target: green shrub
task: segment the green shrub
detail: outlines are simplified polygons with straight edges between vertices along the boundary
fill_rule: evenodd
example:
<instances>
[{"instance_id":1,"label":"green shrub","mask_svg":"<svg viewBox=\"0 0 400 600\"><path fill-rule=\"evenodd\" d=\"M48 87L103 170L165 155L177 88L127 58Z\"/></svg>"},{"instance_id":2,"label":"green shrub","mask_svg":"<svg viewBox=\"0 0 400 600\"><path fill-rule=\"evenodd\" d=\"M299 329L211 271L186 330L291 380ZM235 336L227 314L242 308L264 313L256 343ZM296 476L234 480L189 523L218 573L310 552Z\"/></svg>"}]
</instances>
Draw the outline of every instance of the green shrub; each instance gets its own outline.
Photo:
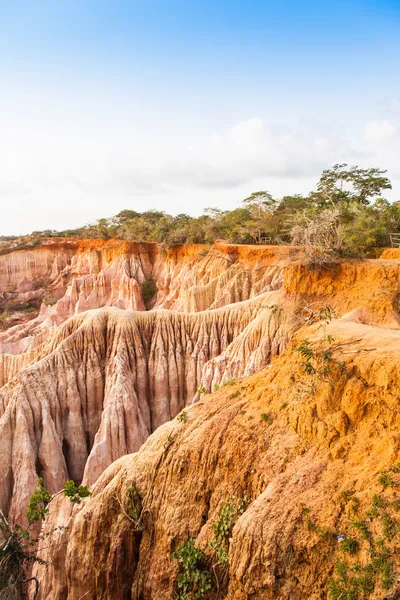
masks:
<instances>
[{"instance_id":1,"label":"green shrub","mask_svg":"<svg viewBox=\"0 0 400 600\"><path fill-rule=\"evenodd\" d=\"M32 537L31 526L35 524L40 525L44 521L49 510L49 505L59 493L67 497L75 504L79 504L82 498L87 498L91 494L86 486L78 486L72 481L68 481L64 484L64 488L52 496L43 485L43 480L39 477L35 491L28 502L27 517L30 526L26 528L10 523L4 514L0 510L0 599L19 600L24 597L23 586L26 582L27 572L32 563L46 564L37 554L39 541L46 538L48 548L52 543L52 537L56 531L63 528L58 527L38 536ZM39 589L39 582L36 577L34 580L36 587L35 598Z\"/></svg>"},{"instance_id":2,"label":"green shrub","mask_svg":"<svg viewBox=\"0 0 400 600\"><path fill-rule=\"evenodd\" d=\"M385 488L394 486L394 482L392 478L388 472L384 472L382 473L381 473L378 480L381 485Z\"/></svg>"},{"instance_id":3,"label":"green shrub","mask_svg":"<svg viewBox=\"0 0 400 600\"><path fill-rule=\"evenodd\" d=\"M358 541L356 539L350 538L345 538L340 544L340 550L351 555L356 555L359 550L360 545Z\"/></svg>"},{"instance_id":4,"label":"green shrub","mask_svg":"<svg viewBox=\"0 0 400 600\"><path fill-rule=\"evenodd\" d=\"M350 525L359 537L352 537L348 536L339 541L338 549L348 555L345 563L342 558L337 561L334 576L329 579L327 586L330 600L348 599L353 600L364 600L375 596L377 586L391 591L387 597L394 598L395 590L391 589L397 577L394 559L398 552L397 547L397 541L400 530L400 524L397 520L397 497L393 501L390 497L374 494L372 498L372 507L365 515L359 510L358 502L350 510L351 517ZM384 474L385 476L389 472L397 472L397 464Z\"/></svg>"},{"instance_id":5,"label":"green shrub","mask_svg":"<svg viewBox=\"0 0 400 600\"><path fill-rule=\"evenodd\" d=\"M212 526L215 536L215 540L210 543L211 548L215 551L218 564L225 568L228 564L229 543L232 533L233 528L239 518L245 511L249 503L249 497L245 495L238 497L233 494L229 500L222 503L217 515L217 519Z\"/></svg>"},{"instance_id":6,"label":"green shrub","mask_svg":"<svg viewBox=\"0 0 400 600\"><path fill-rule=\"evenodd\" d=\"M149 302L157 292L157 285L155 281L151 276L149 279L143 282L142 287L142 294L143 300L145 304Z\"/></svg>"},{"instance_id":7,"label":"green shrub","mask_svg":"<svg viewBox=\"0 0 400 600\"><path fill-rule=\"evenodd\" d=\"M183 410L178 414L177 419L178 421L182 423L186 423L188 419L187 412L184 410Z\"/></svg>"},{"instance_id":8,"label":"green shrub","mask_svg":"<svg viewBox=\"0 0 400 600\"><path fill-rule=\"evenodd\" d=\"M179 565L179 573L177 577L177 583L178 591L177 598L180 600L198 600L204 597L208 593L212 586L212 576L207 566L206 556L203 551L195 546L195 537L190 537L187 541L181 544L173 555L173 559L177 561Z\"/></svg>"}]
</instances>

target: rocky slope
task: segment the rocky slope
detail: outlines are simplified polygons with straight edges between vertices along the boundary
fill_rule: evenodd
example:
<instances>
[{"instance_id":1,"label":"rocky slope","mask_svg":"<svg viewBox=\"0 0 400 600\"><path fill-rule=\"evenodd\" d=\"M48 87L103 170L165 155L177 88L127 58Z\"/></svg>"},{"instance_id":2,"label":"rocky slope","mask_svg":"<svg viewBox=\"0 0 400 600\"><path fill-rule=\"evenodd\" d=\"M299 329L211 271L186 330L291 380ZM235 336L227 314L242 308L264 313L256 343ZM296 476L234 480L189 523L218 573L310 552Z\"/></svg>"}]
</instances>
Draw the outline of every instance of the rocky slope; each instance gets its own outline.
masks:
<instances>
[{"instance_id":1,"label":"rocky slope","mask_svg":"<svg viewBox=\"0 0 400 600\"><path fill-rule=\"evenodd\" d=\"M69 528L50 552L52 568L40 573L40 598L144 598L170 598L176 591L177 564L170 555L192 534L206 553L214 586L210 598L326 598L326 579L332 571L332 560L316 561L314 555L334 557L338 544L331 535L326 546L314 537L327 528L340 532L348 526L350 508L339 502L341 491L357 491L362 506L368 490L380 489L375 474L393 464L398 453L397 440L400 261L389 252L377 260L340 262L319 271L310 271L293 249L281 247L243 247L218 244L211 248L189 246L162 253L155 245L97 241L48 240L42 247L0 255L0 278L3 302L20 302L33 292L42 304L39 313L19 316L20 322L0 334L0 456L0 506L14 521L23 522L26 504L39 475L51 491L57 491L68 478L94 486L92 498L74 511L60 499L49 521ZM348 363L336 386L322 378L322 386L305 396L296 380L302 361L291 345L280 358L291 338L314 340L327 335L325 328L315 323L328 304L337 317L328 327L336 341L335 359ZM229 569L222 572L209 546L222 502L239 494L246 498L246 509L234 528L229 550ZM133 525L128 500L133 484L146 514L139 526ZM305 532L308 515L302 504L313 508L316 525ZM380 580L375 585L379 599L383 598ZM186 416L171 421L185 406Z\"/></svg>"},{"instance_id":2,"label":"rocky slope","mask_svg":"<svg viewBox=\"0 0 400 600\"><path fill-rule=\"evenodd\" d=\"M6 331L0 334L0 352L16 355L38 346L46 337L52 336L54 328L70 317L86 310L107 306L130 310L144 310L148 308L164 308L188 312L196 312L248 299L264 291L278 289L282 283L282 265L290 250L284 247L256 248L243 246L239 249L225 244L216 244L212 247L188 246L163 252L154 244L96 240L59 240L49 238L40 246L24 251L14 251L0 256L0 306L3 310L3 324Z\"/></svg>"},{"instance_id":3,"label":"rocky slope","mask_svg":"<svg viewBox=\"0 0 400 600\"><path fill-rule=\"evenodd\" d=\"M152 431L175 416L189 402L198 397L197 389L201 386L208 390L230 378L262 368L285 346L287 317L273 310L280 297L286 249L237 249L222 245L208 250L192 246L160 255L155 245L124 244L113 242L51 242L48 246L35 248L26 257L22 251L1 256L4 290L11 280L18 288L13 295L27 294L26 288L35 286L37 293L59 295L54 306L42 306L39 316L8 329L2 334L3 352L0 356L0 443L3 460L0 465L0 506L14 520L23 521L26 503L39 475L50 489L55 492L68 477L91 484L114 459L138 449ZM147 312L142 293L144 282L154 281L158 289L147 301ZM208 308L196 313L194 308Z\"/></svg>"},{"instance_id":4,"label":"rocky slope","mask_svg":"<svg viewBox=\"0 0 400 600\"><path fill-rule=\"evenodd\" d=\"M267 369L249 377L240 379L187 409L187 421L174 420L160 426L135 455L120 458L104 472L92 489L92 497L78 507L72 507L62 498L52 510L47 527L68 524L51 548L40 553L53 567L35 571L41 582L39 598L79 600L85 597L115 599L169 599L177 593L178 564L172 554L192 536L205 554L212 583L210 593L198 597L233 600L353 598L399 598L400 588L398 489L399 437L400 331L335 320L323 331L319 323L297 334L297 344L306 336L317 346L332 335L335 359L347 365L333 387L328 381L321 381L314 393L300 393L306 380L299 355L290 348ZM219 521L224 502L234 506L237 498L245 499L244 510L236 518L228 544L228 564L222 570L211 545L216 539L214 525ZM132 489L137 490L142 512L139 526L136 512L132 510ZM358 545L355 555L341 549L342 538ZM348 569L343 585L336 570L344 562ZM329 577L342 586L334 597ZM350 582L359 572L362 585L352 588Z\"/></svg>"}]
</instances>

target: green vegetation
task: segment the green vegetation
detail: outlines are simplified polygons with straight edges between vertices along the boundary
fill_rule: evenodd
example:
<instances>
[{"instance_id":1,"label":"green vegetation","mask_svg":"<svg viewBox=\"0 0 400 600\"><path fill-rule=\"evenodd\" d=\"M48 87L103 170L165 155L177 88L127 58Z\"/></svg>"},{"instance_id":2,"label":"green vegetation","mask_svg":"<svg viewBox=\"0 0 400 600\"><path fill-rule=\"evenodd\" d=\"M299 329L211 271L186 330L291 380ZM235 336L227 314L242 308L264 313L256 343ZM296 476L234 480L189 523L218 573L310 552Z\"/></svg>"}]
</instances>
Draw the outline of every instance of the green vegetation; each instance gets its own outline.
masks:
<instances>
[{"instance_id":1,"label":"green vegetation","mask_svg":"<svg viewBox=\"0 0 400 600\"><path fill-rule=\"evenodd\" d=\"M27 577L28 567L34 563L46 564L38 555L38 546L40 541L44 539L48 540L47 547L51 545L51 537L62 528L56 528L38 536L33 535L31 527L34 525L38 526L42 524L49 510L49 506L56 496L62 494L75 504L79 504L83 498L89 497L90 493L86 486L77 485L71 480L65 483L63 489L52 495L43 485L43 480L39 477L35 491L28 502L27 517L29 525L26 529L18 525L12 525L0 509L0 598L11 600L19 600L23 595L24 585L31 581L35 582L36 589L34 597L38 595L39 582L36 577Z\"/></svg>"},{"instance_id":2,"label":"green vegetation","mask_svg":"<svg viewBox=\"0 0 400 600\"><path fill-rule=\"evenodd\" d=\"M139 531L143 528L142 517L142 506L140 493L136 485L137 484L132 484L127 490L126 494L127 502L127 506L125 514L129 519L133 525L134 531Z\"/></svg>"},{"instance_id":3,"label":"green vegetation","mask_svg":"<svg viewBox=\"0 0 400 600\"><path fill-rule=\"evenodd\" d=\"M220 387L230 386L235 384L236 383L236 379L231 378L222 383L222 385Z\"/></svg>"},{"instance_id":4,"label":"green vegetation","mask_svg":"<svg viewBox=\"0 0 400 600\"><path fill-rule=\"evenodd\" d=\"M157 291L157 285L155 281L151 276L149 279L143 282L142 287L142 296L145 304L146 304L153 298Z\"/></svg>"},{"instance_id":5,"label":"green vegetation","mask_svg":"<svg viewBox=\"0 0 400 600\"><path fill-rule=\"evenodd\" d=\"M316 533L320 539L324 540L336 538L336 533L332 531L317 524L311 519L310 514L311 510L302 504L302 516L304 524L308 530Z\"/></svg>"},{"instance_id":6,"label":"green vegetation","mask_svg":"<svg viewBox=\"0 0 400 600\"><path fill-rule=\"evenodd\" d=\"M360 546L359 542L355 539L351 538L346 538L341 542L340 546L340 550L351 555L356 555L359 550Z\"/></svg>"},{"instance_id":7,"label":"green vegetation","mask_svg":"<svg viewBox=\"0 0 400 600\"><path fill-rule=\"evenodd\" d=\"M330 545L330 552L334 551L332 544L335 543L337 559L335 563L334 573L327 582L328 600L365 600L375 596L378 589L393 592L392 587L398 576L395 570L394 558L397 553L397 542L400 531L400 524L398 517L399 499L392 496L396 489L396 482L393 489L389 490L387 496L374 494L371 500L371 509L364 511L360 511L360 503L350 490L341 493L341 497L346 503L348 510L344 524L344 531L339 535L320 526L310 517L311 510L302 505L302 516L305 527ZM387 472L397 472L397 464ZM389 593L386 598L392 597Z\"/></svg>"},{"instance_id":8,"label":"green vegetation","mask_svg":"<svg viewBox=\"0 0 400 600\"><path fill-rule=\"evenodd\" d=\"M379 478L379 483L385 488L389 487L393 487L393 485L394 483L392 478L389 473L382 473Z\"/></svg>"},{"instance_id":9,"label":"green vegetation","mask_svg":"<svg viewBox=\"0 0 400 600\"><path fill-rule=\"evenodd\" d=\"M213 531L215 535L215 540L209 544L215 552L217 560L217 565L221 565L224 568L228 566L229 559L228 558L230 540L233 528L239 518L245 511L249 503L249 498L245 495L240 497L233 494L229 500L222 503L217 516L217 520L213 525Z\"/></svg>"},{"instance_id":10,"label":"green vegetation","mask_svg":"<svg viewBox=\"0 0 400 600\"><path fill-rule=\"evenodd\" d=\"M205 596L212 586L212 577L211 573L207 567L207 560L203 551L196 547L194 537L190 537L187 541L181 544L173 555L173 559L178 562L180 571L177 577L177 583L178 591L177 598L180 600L198 600Z\"/></svg>"},{"instance_id":11,"label":"green vegetation","mask_svg":"<svg viewBox=\"0 0 400 600\"><path fill-rule=\"evenodd\" d=\"M308 246L310 257L318 264L333 258L337 255L370 252L373 248L390 245L389 233L400 233L400 202L390 203L381 196L385 191L392 188L384 170L374 168L364 169L344 164L338 164L323 172L315 190L306 195L290 195L277 199L265 190L254 192L242 202L241 206L230 211L208 208L200 217L192 217L186 214L172 216L161 211L151 210L142 213L127 209L110 218L101 218L97 222L74 230L33 232L31 238L62 236L66 237L117 238L132 241L154 241L162 244L167 248L186 243L210 244L219 239L232 243L294 243ZM207 251L203 249L199 255L204 256Z\"/></svg>"},{"instance_id":12,"label":"green vegetation","mask_svg":"<svg viewBox=\"0 0 400 600\"><path fill-rule=\"evenodd\" d=\"M334 316L332 309L328 306L320 309L311 322L320 321L323 329L323 334L322 339L312 344L308 339L303 339L297 344L293 344L293 349L300 357L298 373L291 375L291 381L297 385L297 398L301 398L314 395L322 384L329 384L332 390L344 375L348 375L347 367L345 363L335 358L334 352L340 350L343 344L336 343L333 337L327 333L327 326Z\"/></svg>"},{"instance_id":13,"label":"green vegetation","mask_svg":"<svg viewBox=\"0 0 400 600\"><path fill-rule=\"evenodd\" d=\"M1 312L0 313L0 330L2 330L6 328L7 326L7 320L9 316L9 311L10 310L6 309Z\"/></svg>"},{"instance_id":14,"label":"green vegetation","mask_svg":"<svg viewBox=\"0 0 400 600\"><path fill-rule=\"evenodd\" d=\"M12 317L13 313L17 313L20 312L28 314L38 312L39 310L40 303L36 302L21 302L10 300L6 302L2 311L0 311L0 330L6 329L9 325L10 318Z\"/></svg>"},{"instance_id":15,"label":"green vegetation","mask_svg":"<svg viewBox=\"0 0 400 600\"><path fill-rule=\"evenodd\" d=\"M199 252L199 257L204 257L208 255L209 251L206 249L204 249Z\"/></svg>"},{"instance_id":16,"label":"green vegetation","mask_svg":"<svg viewBox=\"0 0 400 600\"><path fill-rule=\"evenodd\" d=\"M271 424L272 422L270 415L267 413L261 413L261 419L268 424Z\"/></svg>"},{"instance_id":17,"label":"green vegetation","mask_svg":"<svg viewBox=\"0 0 400 600\"><path fill-rule=\"evenodd\" d=\"M233 493L229 500L222 502L217 515L217 520L213 523L212 528L215 538L209 545L213 552L213 556L209 556L197 546L195 537L190 537L178 547L177 551L172 554L172 559L178 562L179 570L177 581L178 592L176 596L179 600L203 599L209 597L210 592L217 592L217 597L226 581L226 575L229 562L229 546L233 528L240 516L245 512L250 500L247 495L237 496Z\"/></svg>"},{"instance_id":18,"label":"green vegetation","mask_svg":"<svg viewBox=\"0 0 400 600\"><path fill-rule=\"evenodd\" d=\"M178 421L182 423L186 423L188 419L187 412L184 410L183 410L178 414L177 419Z\"/></svg>"}]
</instances>

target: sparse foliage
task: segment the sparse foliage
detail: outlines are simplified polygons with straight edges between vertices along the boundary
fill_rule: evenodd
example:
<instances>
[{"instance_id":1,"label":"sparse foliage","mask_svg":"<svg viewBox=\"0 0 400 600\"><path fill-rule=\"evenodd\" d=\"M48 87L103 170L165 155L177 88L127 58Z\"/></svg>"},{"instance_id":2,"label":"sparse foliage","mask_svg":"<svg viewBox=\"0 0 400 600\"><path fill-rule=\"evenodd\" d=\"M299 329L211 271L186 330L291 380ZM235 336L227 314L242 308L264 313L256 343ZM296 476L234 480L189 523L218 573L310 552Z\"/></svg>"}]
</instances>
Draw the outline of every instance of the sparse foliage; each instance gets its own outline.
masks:
<instances>
[{"instance_id":1,"label":"sparse foliage","mask_svg":"<svg viewBox=\"0 0 400 600\"><path fill-rule=\"evenodd\" d=\"M157 291L157 285L155 281L151 276L150 278L143 282L142 287L142 296L145 304L146 304L153 298Z\"/></svg>"},{"instance_id":2,"label":"sparse foliage","mask_svg":"<svg viewBox=\"0 0 400 600\"><path fill-rule=\"evenodd\" d=\"M228 566L228 556L230 540L233 528L240 516L245 512L250 500L246 494L237 497L234 493L229 500L222 503L218 513L216 522L213 525L213 531L216 539L209 544L215 552L218 564L224 567Z\"/></svg>"},{"instance_id":3,"label":"sparse foliage","mask_svg":"<svg viewBox=\"0 0 400 600\"><path fill-rule=\"evenodd\" d=\"M39 581L34 577L26 578L27 567L33 563L46 564L38 555L38 545L41 540L47 538L51 546L51 538L60 528L56 528L38 536L32 533L31 526L42 524L48 512L50 504L59 493L69 498L72 503L79 504L83 498L89 497L90 493L86 486L77 485L71 480L66 482L62 490L52 495L43 485L43 480L39 477L35 491L28 502L27 517L29 524L27 528L18 525L13 525L0 510L0 599L5 600L19 600L24 597L24 585L29 581L34 581L36 586L35 599L39 588Z\"/></svg>"},{"instance_id":4,"label":"sparse foliage","mask_svg":"<svg viewBox=\"0 0 400 600\"><path fill-rule=\"evenodd\" d=\"M265 412L261 413L261 419L268 424L271 424L272 421L270 415L267 413L263 413Z\"/></svg>"},{"instance_id":5,"label":"sparse foliage","mask_svg":"<svg viewBox=\"0 0 400 600\"><path fill-rule=\"evenodd\" d=\"M348 516L344 526L346 530L339 535L333 532L329 532L329 536L325 535L326 529L317 524L310 516L310 509L302 507L303 522L309 531L317 534L321 540L325 540L331 544L336 537L337 558L334 572L327 582L328 600L366 600L375 596L377 589L386 591L387 598L398 597L391 595L392 586L398 577L395 568L394 558L397 553L397 541L400 530L400 523L398 519L399 499L390 492L387 496L374 494L371 501L371 509L364 512L360 511L360 504L353 492L344 491L341 495L348 508ZM388 472L396 471L398 465L394 465Z\"/></svg>"},{"instance_id":6,"label":"sparse foliage","mask_svg":"<svg viewBox=\"0 0 400 600\"><path fill-rule=\"evenodd\" d=\"M207 566L207 561L204 552L196 546L194 537L190 537L187 541L181 544L173 555L173 559L177 561L179 566L179 572L177 578L177 583L178 591L177 598L180 600L199 600L204 597L211 588L212 584L212 576L210 571Z\"/></svg>"},{"instance_id":7,"label":"sparse foliage","mask_svg":"<svg viewBox=\"0 0 400 600\"><path fill-rule=\"evenodd\" d=\"M304 247L307 253L308 263L310 267L318 268L330 263L336 258L343 248L343 239L341 226L340 211L337 209L326 209L316 214L310 215L305 212L297 216L296 221L291 230L291 240L293 244Z\"/></svg>"},{"instance_id":8,"label":"sparse foliage","mask_svg":"<svg viewBox=\"0 0 400 600\"><path fill-rule=\"evenodd\" d=\"M182 423L186 423L188 419L187 411L183 410L178 414L177 419L178 421Z\"/></svg>"}]
</instances>

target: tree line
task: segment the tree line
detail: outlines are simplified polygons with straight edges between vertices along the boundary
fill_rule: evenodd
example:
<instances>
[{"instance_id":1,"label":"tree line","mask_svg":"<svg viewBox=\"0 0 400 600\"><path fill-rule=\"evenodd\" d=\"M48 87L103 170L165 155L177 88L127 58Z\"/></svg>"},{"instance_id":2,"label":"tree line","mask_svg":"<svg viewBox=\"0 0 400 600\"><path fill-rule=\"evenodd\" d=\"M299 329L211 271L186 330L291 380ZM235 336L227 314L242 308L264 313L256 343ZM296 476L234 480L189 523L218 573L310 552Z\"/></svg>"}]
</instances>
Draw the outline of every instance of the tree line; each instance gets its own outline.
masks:
<instances>
[{"instance_id":1,"label":"tree line","mask_svg":"<svg viewBox=\"0 0 400 600\"><path fill-rule=\"evenodd\" d=\"M251 244L267 243L272 244L301 243L347 253L364 253L374 248L387 246L390 242L389 233L400 233L400 201L391 203L382 195L393 187L384 169L354 167L343 163L323 171L315 190L306 195L287 195L277 199L265 190L255 192L243 200L239 208L224 211L217 208L207 208L201 216L195 217L184 214L173 216L162 211L148 210L143 212L127 209L110 218L102 218L94 223L76 229L60 231L34 231L32 237L56 236L94 238L117 238L129 241L154 241L169 247L187 243L211 244L219 239L232 243Z\"/></svg>"}]
</instances>

